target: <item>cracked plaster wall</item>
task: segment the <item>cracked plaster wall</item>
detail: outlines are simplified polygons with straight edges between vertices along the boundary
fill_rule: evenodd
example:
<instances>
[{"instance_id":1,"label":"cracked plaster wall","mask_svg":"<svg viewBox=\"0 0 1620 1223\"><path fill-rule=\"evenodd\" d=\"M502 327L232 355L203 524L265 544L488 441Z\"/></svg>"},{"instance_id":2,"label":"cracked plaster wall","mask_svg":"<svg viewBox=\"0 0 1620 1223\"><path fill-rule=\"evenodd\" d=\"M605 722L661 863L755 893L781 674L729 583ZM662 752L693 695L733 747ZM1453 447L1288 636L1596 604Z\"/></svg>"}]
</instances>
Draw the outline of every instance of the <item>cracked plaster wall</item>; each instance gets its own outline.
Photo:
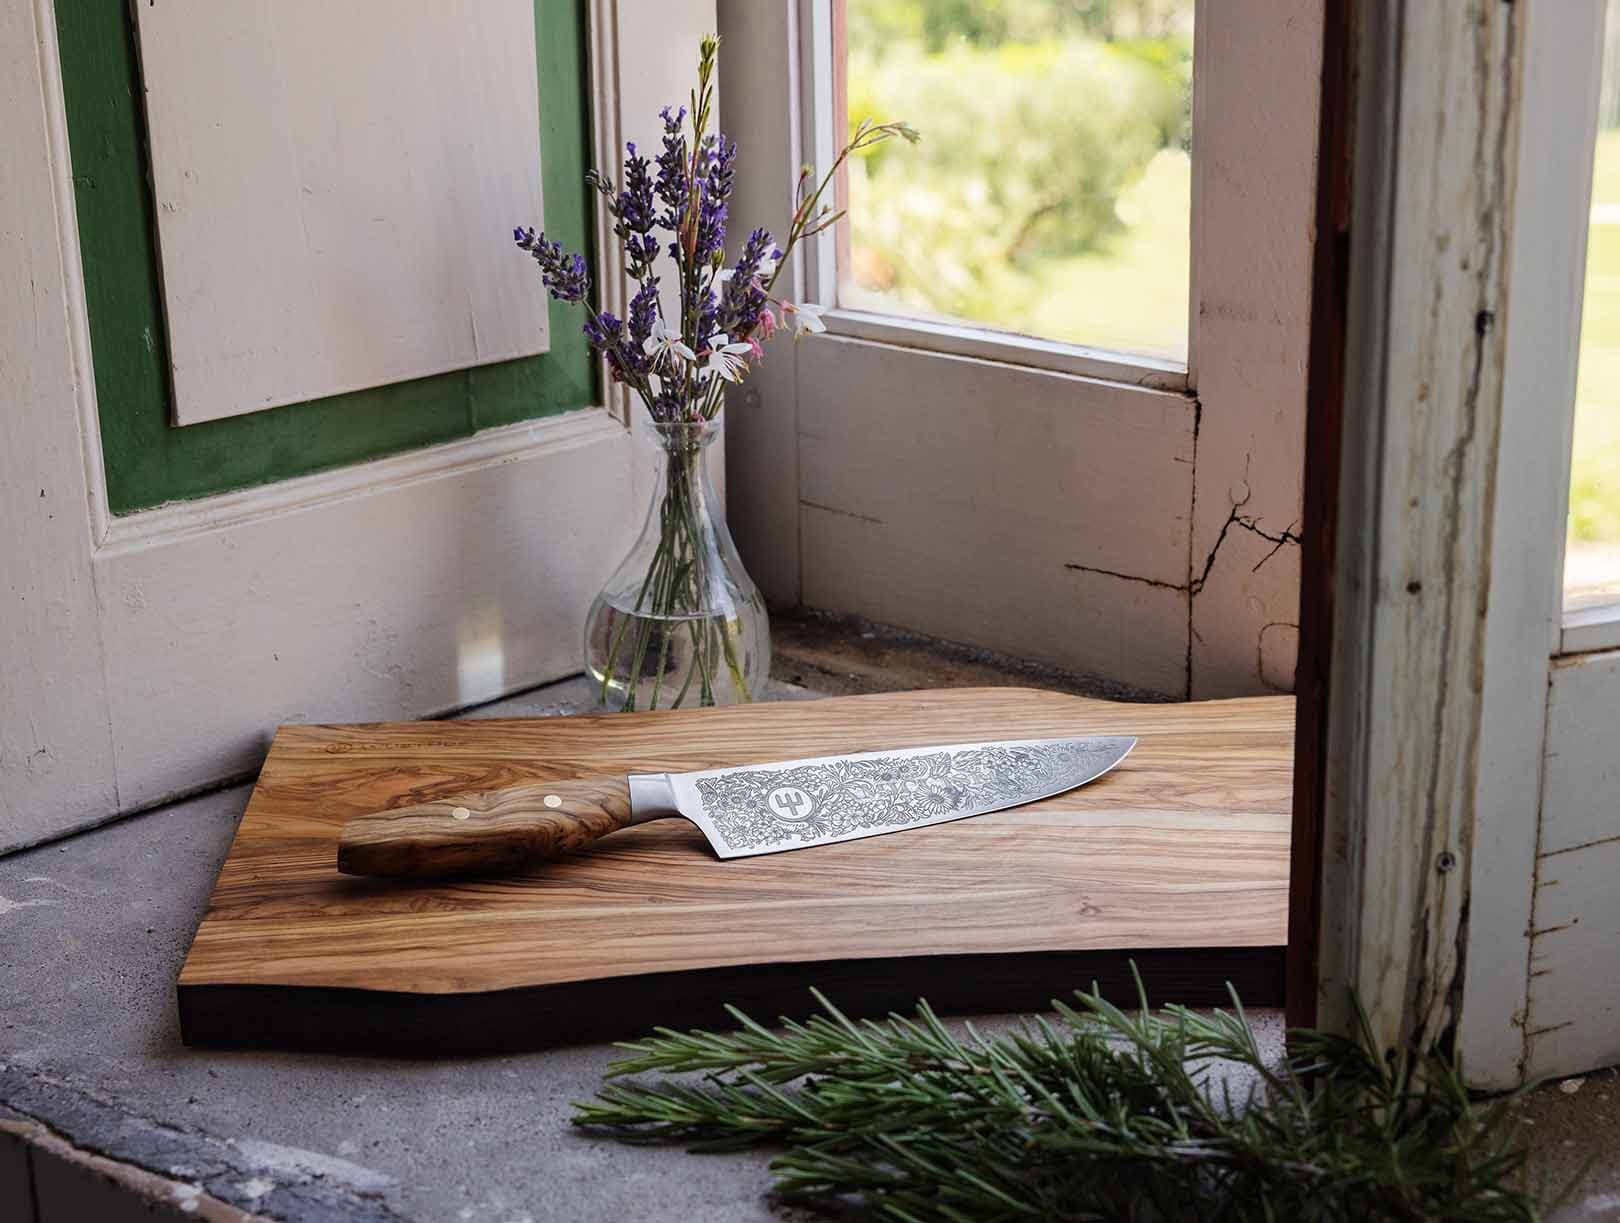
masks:
<instances>
[{"instance_id":1,"label":"cracked plaster wall","mask_svg":"<svg viewBox=\"0 0 1620 1223\"><path fill-rule=\"evenodd\" d=\"M1244 0L1221 8L1221 20L1198 25L1200 63L1218 59L1231 69L1199 80L1194 123L1199 140L1194 189L1195 243L1199 252L1196 316L1200 412L1191 535L1193 595L1189 615L1189 694L1195 698L1292 689L1297 640L1306 383L1322 44L1321 4L1288 5L1284 14L1262 0Z\"/></svg>"}]
</instances>

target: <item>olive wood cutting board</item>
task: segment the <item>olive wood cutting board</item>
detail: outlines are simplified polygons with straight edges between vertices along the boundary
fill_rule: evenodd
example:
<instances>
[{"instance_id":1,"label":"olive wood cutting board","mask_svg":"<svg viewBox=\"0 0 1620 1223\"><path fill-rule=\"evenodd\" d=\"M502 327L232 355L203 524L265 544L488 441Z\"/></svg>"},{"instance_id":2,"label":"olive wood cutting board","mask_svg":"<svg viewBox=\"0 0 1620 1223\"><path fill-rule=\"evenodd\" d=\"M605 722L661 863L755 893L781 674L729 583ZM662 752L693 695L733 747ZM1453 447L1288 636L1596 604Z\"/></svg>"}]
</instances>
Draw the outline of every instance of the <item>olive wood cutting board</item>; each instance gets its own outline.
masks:
<instances>
[{"instance_id":1,"label":"olive wood cutting board","mask_svg":"<svg viewBox=\"0 0 1620 1223\"><path fill-rule=\"evenodd\" d=\"M178 978L178 1003L186 1043L445 1055L624 1037L653 1027L722 1023L726 1001L768 1015L808 1012L812 984L861 1013L909 1007L920 994L944 1012L1029 1010L1091 982L1130 997L1133 960L1157 999L1221 1002L1229 979L1252 1005L1279 1003L1286 931L1293 699L1279 696L1187 704L1121 704L1022 688L927 691L648 714L280 728ZM942 742L1084 735L1139 735L1139 747L1113 772L1078 790L995 814L821 847L720 862L688 821L661 820L616 833L573 858L510 877L427 883L346 878L334 866L343 821L368 812L512 784L605 774L675 771Z\"/></svg>"}]
</instances>

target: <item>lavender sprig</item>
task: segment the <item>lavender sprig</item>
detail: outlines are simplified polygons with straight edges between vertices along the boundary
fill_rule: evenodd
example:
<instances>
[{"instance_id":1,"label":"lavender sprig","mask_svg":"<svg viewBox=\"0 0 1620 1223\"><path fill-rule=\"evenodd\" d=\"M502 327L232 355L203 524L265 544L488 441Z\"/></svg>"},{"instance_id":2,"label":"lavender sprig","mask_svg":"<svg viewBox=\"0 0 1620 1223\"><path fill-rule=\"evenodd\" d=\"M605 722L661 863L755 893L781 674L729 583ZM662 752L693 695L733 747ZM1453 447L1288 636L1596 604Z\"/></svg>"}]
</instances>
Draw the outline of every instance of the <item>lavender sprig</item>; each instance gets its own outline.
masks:
<instances>
[{"instance_id":1,"label":"lavender sprig","mask_svg":"<svg viewBox=\"0 0 1620 1223\"><path fill-rule=\"evenodd\" d=\"M850 152L893 134L911 134L903 125L863 126L818 185L808 168L801 174L786 242L779 246L765 228L751 232L733 269L723 272L730 200L735 182L737 146L712 126L719 38L710 36L700 43L697 82L688 107L664 108L659 152L649 161L632 142L625 146L622 189L596 170L587 175L623 253L623 267L637 284L623 319L588 302L591 286L585 260L530 228L513 231L516 243L536 260L550 295L585 307L584 336L615 382L632 388L659 424L694 424L713 420L722 408L725 387L741 381L773 332L790 321L798 334L824 329L817 306L772 300L770 291L797 242L829 227L838 216L820 203L823 192ZM625 686L625 709L634 709L642 677L652 673L651 703L656 706L674 634L690 635L692 653L671 702L678 707L689 693L700 704L713 704L725 673L745 700L750 694L736 622L725 618L716 628L701 627L682 610L702 606L710 580L693 495L698 449L677 443L669 449L656 550L641 582L635 613L620 619L601 669L604 704L614 683ZM666 287L679 316L665 318L659 268L665 249L674 265L675 283Z\"/></svg>"},{"instance_id":2,"label":"lavender sprig","mask_svg":"<svg viewBox=\"0 0 1620 1223\"><path fill-rule=\"evenodd\" d=\"M651 334L659 313L659 278L652 277L643 281L641 287L630 302L628 316L630 336L639 350Z\"/></svg>"},{"instance_id":3,"label":"lavender sprig","mask_svg":"<svg viewBox=\"0 0 1620 1223\"><path fill-rule=\"evenodd\" d=\"M519 248L530 252L541 269L543 282L555 298L575 303L583 301L590 288L588 269L584 256L577 254L569 255L558 241L548 242L542 232L537 236L534 229L518 227L514 231L514 239Z\"/></svg>"},{"instance_id":4,"label":"lavender sprig","mask_svg":"<svg viewBox=\"0 0 1620 1223\"><path fill-rule=\"evenodd\" d=\"M584 330L589 346L605 360L611 377L634 388L657 421L712 419L721 408L723 386L744 376L749 360L763 357L761 341L790 320L798 334L822 330L819 307L773 299L774 285L799 242L827 230L844 214L821 202L850 155L896 135L915 142L918 134L903 123L863 123L819 180L808 165L800 173L786 239L779 245L765 228L752 231L730 271L722 271L730 201L735 181L736 144L711 128L719 39L711 36L700 43L697 85L687 106L663 108L660 150L651 161L628 142L621 190L607 175L591 170L586 179L600 195L624 254L626 271L638 284L624 319L592 309L587 300L591 286L585 259L529 228L513 231L518 246L532 255L553 298L586 305ZM653 273L663 247L676 265L679 318L666 324L661 313L660 278Z\"/></svg>"},{"instance_id":5,"label":"lavender sprig","mask_svg":"<svg viewBox=\"0 0 1620 1223\"><path fill-rule=\"evenodd\" d=\"M587 182L603 195L607 211L614 220L613 233L620 239L626 254L629 274L637 280L644 280L650 274L659 250L659 241L652 231L658 219L655 209L654 185L649 173L651 163L646 157L639 156L634 142L627 142L624 169L624 189L616 192L610 178L594 169L587 172Z\"/></svg>"},{"instance_id":6,"label":"lavender sprig","mask_svg":"<svg viewBox=\"0 0 1620 1223\"><path fill-rule=\"evenodd\" d=\"M693 252L694 267L716 266L723 258L729 200L735 176L734 163L736 152L736 144L718 133L705 141L699 160L701 189L697 226Z\"/></svg>"},{"instance_id":7,"label":"lavender sprig","mask_svg":"<svg viewBox=\"0 0 1620 1223\"><path fill-rule=\"evenodd\" d=\"M687 112L685 106L674 112L667 105L660 113L664 126L662 149L657 159L657 173L654 185L655 196L664 206L664 211L658 214L656 221L661 228L677 233L684 224L690 197L687 147L682 130ZM679 248L672 243L669 254L678 258Z\"/></svg>"},{"instance_id":8,"label":"lavender sprig","mask_svg":"<svg viewBox=\"0 0 1620 1223\"><path fill-rule=\"evenodd\" d=\"M635 374L639 351L628 343L623 322L611 313L604 311L587 315L583 331L591 348L601 354L609 365L611 374L616 381L623 381Z\"/></svg>"},{"instance_id":9,"label":"lavender sprig","mask_svg":"<svg viewBox=\"0 0 1620 1223\"><path fill-rule=\"evenodd\" d=\"M749 236L736 264L731 270L724 289L718 314L718 328L732 335L747 337L752 335L768 302L768 294L761 277L762 267L768 259L781 260L782 252L775 246L773 236L764 228L756 228Z\"/></svg>"}]
</instances>

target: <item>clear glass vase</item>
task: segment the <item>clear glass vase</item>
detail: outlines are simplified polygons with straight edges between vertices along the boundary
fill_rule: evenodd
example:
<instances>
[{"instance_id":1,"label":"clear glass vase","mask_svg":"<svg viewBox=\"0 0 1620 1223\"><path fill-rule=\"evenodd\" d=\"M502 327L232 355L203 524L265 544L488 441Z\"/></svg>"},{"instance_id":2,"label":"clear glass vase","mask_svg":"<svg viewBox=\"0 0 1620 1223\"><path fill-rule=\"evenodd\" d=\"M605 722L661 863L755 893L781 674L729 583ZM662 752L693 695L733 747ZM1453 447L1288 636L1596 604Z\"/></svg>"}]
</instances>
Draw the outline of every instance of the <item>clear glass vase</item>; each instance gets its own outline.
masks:
<instances>
[{"instance_id":1,"label":"clear glass vase","mask_svg":"<svg viewBox=\"0 0 1620 1223\"><path fill-rule=\"evenodd\" d=\"M734 704L758 699L768 676L770 659L768 618L761 596L742 565L715 498L703 454L719 432L715 422L654 425L651 437L656 446L657 483L642 533L592 605L585 629L585 664L605 708L626 711Z\"/></svg>"}]
</instances>

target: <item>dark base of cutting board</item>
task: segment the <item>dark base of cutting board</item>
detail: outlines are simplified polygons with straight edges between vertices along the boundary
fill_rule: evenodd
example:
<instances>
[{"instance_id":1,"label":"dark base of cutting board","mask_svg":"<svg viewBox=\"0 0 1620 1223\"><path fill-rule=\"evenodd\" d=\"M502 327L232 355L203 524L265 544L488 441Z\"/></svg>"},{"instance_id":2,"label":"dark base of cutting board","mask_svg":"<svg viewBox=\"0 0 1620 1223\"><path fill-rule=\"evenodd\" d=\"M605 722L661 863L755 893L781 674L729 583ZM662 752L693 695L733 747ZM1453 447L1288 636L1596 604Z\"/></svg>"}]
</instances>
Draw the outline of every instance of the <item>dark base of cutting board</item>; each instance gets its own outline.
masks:
<instances>
[{"instance_id":1,"label":"dark base of cutting board","mask_svg":"<svg viewBox=\"0 0 1620 1223\"><path fill-rule=\"evenodd\" d=\"M548 1046L639 1038L655 1027L729 1029L735 1025L724 1009L729 1002L759 1019L806 1018L816 1010L810 988L820 989L833 1003L871 1017L892 1011L909 1013L921 997L942 1015L1046 1010L1054 998L1072 1001L1073 990L1097 986L1110 1001L1131 1006L1139 999L1131 965L1142 975L1150 1003L1227 1006L1230 984L1249 1008L1282 1006L1283 948L1175 948L1131 952L1095 951L929 956L729 967L457 995L399 994L357 989L203 985L180 991L181 1026L186 1044L415 1057L509 1053Z\"/></svg>"},{"instance_id":2,"label":"dark base of cutting board","mask_svg":"<svg viewBox=\"0 0 1620 1223\"><path fill-rule=\"evenodd\" d=\"M1133 961L1156 1001L1224 1004L1229 981L1249 1006L1280 1003L1286 928L1293 706L1286 696L1179 705L1124 705L1020 688L906 693L655 714L351 726L285 726L278 732L177 983L182 1035L187 1044L444 1056L623 1038L661 1026L726 1025L726 1002L767 1018L810 1013L812 985L857 1015L909 1010L921 995L944 1014L1033 1010L1096 980L1116 1001L1134 1001ZM368 812L512 784L627 772L662 772L933 743L1088 734L1139 735L1140 745L1118 768L1089 786L1005 812L829 846L720 862L689 822L664 819L623 831L566 860L511 877L422 884L342 877L334 864L343 822Z\"/></svg>"}]
</instances>

